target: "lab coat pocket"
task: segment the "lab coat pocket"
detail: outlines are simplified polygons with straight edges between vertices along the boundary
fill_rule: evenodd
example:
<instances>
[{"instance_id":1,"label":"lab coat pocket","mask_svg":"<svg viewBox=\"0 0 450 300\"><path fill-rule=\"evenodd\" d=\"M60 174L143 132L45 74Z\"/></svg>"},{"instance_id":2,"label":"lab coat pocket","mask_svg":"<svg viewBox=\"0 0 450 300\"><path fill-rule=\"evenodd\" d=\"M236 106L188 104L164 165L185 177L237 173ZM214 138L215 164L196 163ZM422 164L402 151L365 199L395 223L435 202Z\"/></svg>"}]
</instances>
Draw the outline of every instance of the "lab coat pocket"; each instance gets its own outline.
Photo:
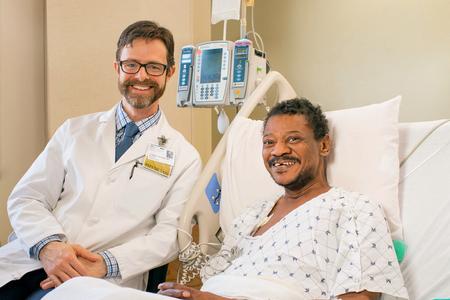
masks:
<instances>
[{"instance_id":1,"label":"lab coat pocket","mask_svg":"<svg viewBox=\"0 0 450 300\"><path fill-rule=\"evenodd\" d=\"M115 203L116 209L129 216L138 219L152 217L159 209L163 200L171 185L171 179L163 176L145 168L140 163L128 165L127 172L121 175L122 184L119 193L121 193L122 197L116 199Z\"/></svg>"}]
</instances>

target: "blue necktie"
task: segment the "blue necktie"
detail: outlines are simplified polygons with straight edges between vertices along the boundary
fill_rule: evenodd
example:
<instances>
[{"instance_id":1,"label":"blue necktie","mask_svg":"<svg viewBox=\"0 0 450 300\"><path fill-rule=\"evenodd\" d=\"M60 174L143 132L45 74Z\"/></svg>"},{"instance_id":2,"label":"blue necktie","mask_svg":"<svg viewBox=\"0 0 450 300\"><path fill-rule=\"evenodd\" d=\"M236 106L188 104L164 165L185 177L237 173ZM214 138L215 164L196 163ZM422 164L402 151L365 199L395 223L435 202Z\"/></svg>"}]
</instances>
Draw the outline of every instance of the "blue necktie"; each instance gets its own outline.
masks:
<instances>
[{"instance_id":1,"label":"blue necktie","mask_svg":"<svg viewBox=\"0 0 450 300\"><path fill-rule=\"evenodd\" d=\"M125 131L124 136L122 140L116 147L115 157L116 163L118 160L126 151L132 144L135 136L139 131L139 129L134 122L130 122L125 125Z\"/></svg>"}]
</instances>

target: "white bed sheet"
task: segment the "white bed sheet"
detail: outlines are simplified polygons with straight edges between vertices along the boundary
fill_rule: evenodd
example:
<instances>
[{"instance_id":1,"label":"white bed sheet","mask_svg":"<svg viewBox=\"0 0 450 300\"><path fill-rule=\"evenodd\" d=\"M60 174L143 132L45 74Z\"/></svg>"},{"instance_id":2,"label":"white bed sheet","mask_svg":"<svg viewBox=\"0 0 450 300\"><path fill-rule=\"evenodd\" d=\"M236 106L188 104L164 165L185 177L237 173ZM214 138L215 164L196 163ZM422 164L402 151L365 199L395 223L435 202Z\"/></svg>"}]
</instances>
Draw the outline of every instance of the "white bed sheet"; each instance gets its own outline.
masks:
<instances>
[{"instance_id":1,"label":"white bed sheet","mask_svg":"<svg viewBox=\"0 0 450 300\"><path fill-rule=\"evenodd\" d=\"M403 275L411 300L446 299L450 298L450 165L450 122L447 122L432 133L406 161L400 170L400 176L399 193L405 241L408 248L405 259L401 265ZM405 157L423 137L439 124L444 123L441 121L401 124L400 129L400 158Z\"/></svg>"}]
</instances>

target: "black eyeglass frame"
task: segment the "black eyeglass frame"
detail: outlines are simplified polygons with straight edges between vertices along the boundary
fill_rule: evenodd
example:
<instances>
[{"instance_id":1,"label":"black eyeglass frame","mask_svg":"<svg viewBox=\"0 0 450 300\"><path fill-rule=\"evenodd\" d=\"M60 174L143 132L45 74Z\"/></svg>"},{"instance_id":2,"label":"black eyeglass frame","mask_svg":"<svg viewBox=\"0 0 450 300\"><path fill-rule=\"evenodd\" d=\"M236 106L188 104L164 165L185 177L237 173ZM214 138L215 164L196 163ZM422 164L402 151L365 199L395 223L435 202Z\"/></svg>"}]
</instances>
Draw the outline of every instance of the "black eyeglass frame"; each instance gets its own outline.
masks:
<instances>
[{"instance_id":1,"label":"black eyeglass frame","mask_svg":"<svg viewBox=\"0 0 450 300\"><path fill-rule=\"evenodd\" d=\"M128 74L137 74L143 66L147 74L151 76L159 76L163 75L166 71L168 67L167 65L155 62L151 62L144 64L142 64L134 60L124 60L119 62L120 69L125 73ZM139 65L139 67L136 72L133 72L125 71L123 67L123 64L127 62L131 62L135 63ZM155 65L162 66L163 68L162 72L159 74L151 74L147 69L147 65Z\"/></svg>"}]
</instances>

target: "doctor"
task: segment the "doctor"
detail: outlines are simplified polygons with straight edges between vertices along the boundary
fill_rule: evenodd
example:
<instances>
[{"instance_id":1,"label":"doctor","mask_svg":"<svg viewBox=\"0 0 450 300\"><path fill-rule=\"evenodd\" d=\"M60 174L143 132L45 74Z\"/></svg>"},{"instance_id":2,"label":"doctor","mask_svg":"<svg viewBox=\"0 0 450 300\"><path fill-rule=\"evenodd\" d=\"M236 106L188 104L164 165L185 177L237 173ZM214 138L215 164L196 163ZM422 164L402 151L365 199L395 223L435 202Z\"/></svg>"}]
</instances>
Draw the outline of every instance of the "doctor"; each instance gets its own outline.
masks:
<instances>
[{"instance_id":1,"label":"doctor","mask_svg":"<svg viewBox=\"0 0 450 300\"><path fill-rule=\"evenodd\" d=\"M122 286L144 289L147 271L170 261L177 252L176 239L176 230L178 219L189 193L201 169L201 162L197 151L181 134L171 127L159 106L159 99L163 95L167 82L174 73L174 44L171 32L151 21L139 21L127 27L122 33L118 41L114 68L118 75L118 86L123 99L109 111L91 114L67 120L56 132L42 152L13 190L8 200L8 212L14 232L11 241L0 249L0 299L24 299L34 292L56 286L75 276L90 276L108 279Z\"/></svg>"}]
</instances>

